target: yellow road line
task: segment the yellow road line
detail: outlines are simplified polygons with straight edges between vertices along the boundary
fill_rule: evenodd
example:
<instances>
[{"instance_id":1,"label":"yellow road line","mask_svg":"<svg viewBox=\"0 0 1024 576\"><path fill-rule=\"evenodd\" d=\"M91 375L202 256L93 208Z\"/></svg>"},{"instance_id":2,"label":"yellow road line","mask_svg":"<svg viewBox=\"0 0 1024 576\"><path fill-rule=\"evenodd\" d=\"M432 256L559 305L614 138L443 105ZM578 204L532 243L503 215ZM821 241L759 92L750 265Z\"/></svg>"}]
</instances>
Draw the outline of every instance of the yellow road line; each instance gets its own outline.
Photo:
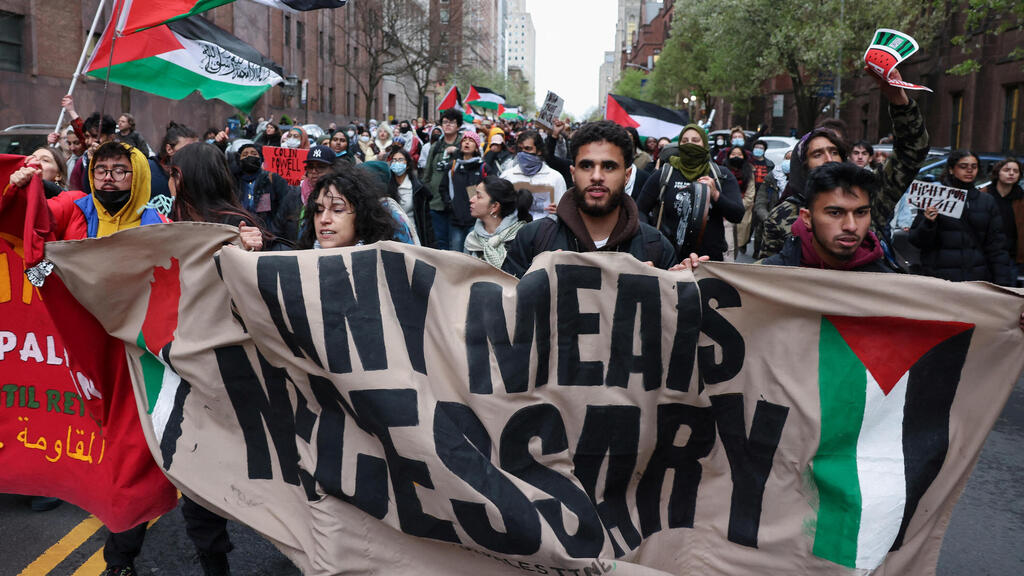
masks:
<instances>
[{"instance_id":1,"label":"yellow road line","mask_svg":"<svg viewBox=\"0 0 1024 576\"><path fill-rule=\"evenodd\" d=\"M71 576L94 576L101 573L106 568L106 564L103 555L104 548L102 547L82 564ZM160 517L148 522L147 529L151 527Z\"/></svg>"},{"instance_id":2,"label":"yellow road line","mask_svg":"<svg viewBox=\"0 0 1024 576\"><path fill-rule=\"evenodd\" d=\"M80 523L41 555L21 572L18 576L43 576L47 574L96 532L103 524L95 516L89 516Z\"/></svg>"}]
</instances>

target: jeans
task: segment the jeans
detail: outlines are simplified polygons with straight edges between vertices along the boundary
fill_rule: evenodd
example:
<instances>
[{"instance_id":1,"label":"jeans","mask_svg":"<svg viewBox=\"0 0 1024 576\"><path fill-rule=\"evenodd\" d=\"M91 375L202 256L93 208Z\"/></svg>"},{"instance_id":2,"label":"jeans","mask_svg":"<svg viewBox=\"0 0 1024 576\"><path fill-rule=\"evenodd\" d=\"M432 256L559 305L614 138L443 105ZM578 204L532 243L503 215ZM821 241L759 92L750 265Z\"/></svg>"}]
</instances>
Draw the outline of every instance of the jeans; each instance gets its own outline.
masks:
<instances>
[{"instance_id":1,"label":"jeans","mask_svg":"<svg viewBox=\"0 0 1024 576\"><path fill-rule=\"evenodd\" d=\"M464 227L451 224L449 226L449 249L458 252L464 252L464 247L465 241L469 233L474 228L471 226Z\"/></svg>"},{"instance_id":2,"label":"jeans","mask_svg":"<svg viewBox=\"0 0 1024 576\"><path fill-rule=\"evenodd\" d=\"M450 233L449 229L450 225L450 214L446 212L439 212L434 210L430 210L431 221L435 238L435 244L434 248L441 250L448 250L450 245Z\"/></svg>"}]
</instances>

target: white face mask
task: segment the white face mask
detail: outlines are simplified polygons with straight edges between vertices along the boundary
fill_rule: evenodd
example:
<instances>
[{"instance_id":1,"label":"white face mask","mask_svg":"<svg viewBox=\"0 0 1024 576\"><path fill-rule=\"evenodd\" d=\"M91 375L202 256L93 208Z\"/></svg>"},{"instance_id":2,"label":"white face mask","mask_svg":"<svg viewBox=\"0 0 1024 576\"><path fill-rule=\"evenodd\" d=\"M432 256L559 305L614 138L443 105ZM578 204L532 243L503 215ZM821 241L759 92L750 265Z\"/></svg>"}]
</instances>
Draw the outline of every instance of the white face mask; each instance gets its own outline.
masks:
<instances>
[{"instance_id":1,"label":"white face mask","mask_svg":"<svg viewBox=\"0 0 1024 576\"><path fill-rule=\"evenodd\" d=\"M282 139L281 146L284 148L295 149L299 148L300 142L299 144L299 139L295 138L287 137Z\"/></svg>"}]
</instances>

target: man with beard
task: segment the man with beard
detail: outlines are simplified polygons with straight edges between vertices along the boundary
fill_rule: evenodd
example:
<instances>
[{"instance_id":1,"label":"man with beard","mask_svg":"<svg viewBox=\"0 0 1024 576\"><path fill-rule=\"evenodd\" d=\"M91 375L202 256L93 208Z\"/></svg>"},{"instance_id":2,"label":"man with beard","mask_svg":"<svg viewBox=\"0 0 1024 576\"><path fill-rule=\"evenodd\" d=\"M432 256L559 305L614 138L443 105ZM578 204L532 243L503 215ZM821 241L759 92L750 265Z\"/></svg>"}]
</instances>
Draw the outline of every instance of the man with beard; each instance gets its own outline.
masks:
<instances>
[{"instance_id":1,"label":"man with beard","mask_svg":"<svg viewBox=\"0 0 1024 576\"><path fill-rule=\"evenodd\" d=\"M503 269L521 278L536 256L544 251L605 252L627 252L640 260L665 270L673 263L674 247L660 232L639 220L637 206L624 190L633 168L634 145L628 131L608 120L586 124L574 133L570 145L574 163L572 170L574 185L558 204L556 212L557 220L542 218L523 227L509 246Z\"/></svg>"}]
</instances>

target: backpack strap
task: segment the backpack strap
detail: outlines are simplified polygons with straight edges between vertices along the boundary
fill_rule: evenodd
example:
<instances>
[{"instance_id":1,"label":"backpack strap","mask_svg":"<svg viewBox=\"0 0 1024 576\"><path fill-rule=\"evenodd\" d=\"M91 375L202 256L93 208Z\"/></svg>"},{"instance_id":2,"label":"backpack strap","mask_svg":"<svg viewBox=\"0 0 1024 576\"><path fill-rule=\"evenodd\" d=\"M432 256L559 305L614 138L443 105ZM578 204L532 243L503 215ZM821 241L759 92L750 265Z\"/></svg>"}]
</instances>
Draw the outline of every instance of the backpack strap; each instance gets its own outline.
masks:
<instances>
[{"instance_id":1,"label":"backpack strap","mask_svg":"<svg viewBox=\"0 0 1024 576\"><path fill-rule=\"evenodd\" d=\"M664 164L661 169L659 196L659 209L657 221L655 228L660 230L664 209L665 200L664 199L664 195L665 189L672 175L673 167L669 164Z\"/></svg>"}]
</instances>

